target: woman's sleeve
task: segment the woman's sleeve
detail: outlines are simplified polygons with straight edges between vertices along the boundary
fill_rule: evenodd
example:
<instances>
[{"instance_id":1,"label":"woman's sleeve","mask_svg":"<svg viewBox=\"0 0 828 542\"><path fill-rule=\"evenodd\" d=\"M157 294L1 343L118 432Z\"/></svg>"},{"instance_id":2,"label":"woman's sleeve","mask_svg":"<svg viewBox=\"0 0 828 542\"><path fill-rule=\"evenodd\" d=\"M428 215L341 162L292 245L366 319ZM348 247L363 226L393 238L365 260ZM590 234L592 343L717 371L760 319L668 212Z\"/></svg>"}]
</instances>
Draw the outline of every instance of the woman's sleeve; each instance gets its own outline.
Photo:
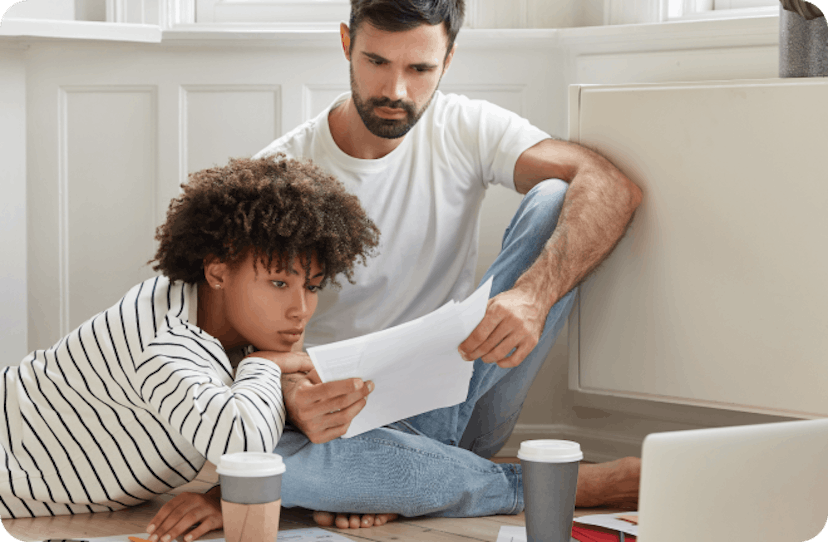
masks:
<instances>
[{"instance_id":1,"label":"woman's sleeve","mask_svg":"<svg viewBox=\"0 0 828 542\"><path fill-rule=\"evenodd\" d=\"M145 350L140 362L136 364L136 389L151 411L192 445L212 463L217 464L222 454L243 451L273 452L284 428L285 409L281 391L281 370L275 363L261 358L247 357L237 367L234 378L226 352L216 340L190 328L178 328L156 338Z\"/></svg>"}]
</instances>

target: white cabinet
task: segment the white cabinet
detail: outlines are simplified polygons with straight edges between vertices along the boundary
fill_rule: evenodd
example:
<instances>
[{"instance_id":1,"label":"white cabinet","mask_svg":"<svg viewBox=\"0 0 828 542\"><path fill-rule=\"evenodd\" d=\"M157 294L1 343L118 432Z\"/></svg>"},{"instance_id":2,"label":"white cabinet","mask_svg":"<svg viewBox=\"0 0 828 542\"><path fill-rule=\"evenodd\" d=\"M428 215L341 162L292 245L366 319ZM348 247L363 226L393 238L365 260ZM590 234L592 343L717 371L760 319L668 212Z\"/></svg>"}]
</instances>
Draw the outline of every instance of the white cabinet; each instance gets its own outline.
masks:
<instances>
[{"instance_id":1,"label":"white cabinet","mask_svg":"<svg viewBox=\"0 0 828 542\"><path fill-rule=\"evenodd\" d=\"M644 190L644 200L627 234L612 255L583 286L570 322L570 387L585 392L802 417L828 416L828 203L828 79L808 79L623 86L572 86L570 98L570 137L606 155Z\"/></svg>"}]
</instances>

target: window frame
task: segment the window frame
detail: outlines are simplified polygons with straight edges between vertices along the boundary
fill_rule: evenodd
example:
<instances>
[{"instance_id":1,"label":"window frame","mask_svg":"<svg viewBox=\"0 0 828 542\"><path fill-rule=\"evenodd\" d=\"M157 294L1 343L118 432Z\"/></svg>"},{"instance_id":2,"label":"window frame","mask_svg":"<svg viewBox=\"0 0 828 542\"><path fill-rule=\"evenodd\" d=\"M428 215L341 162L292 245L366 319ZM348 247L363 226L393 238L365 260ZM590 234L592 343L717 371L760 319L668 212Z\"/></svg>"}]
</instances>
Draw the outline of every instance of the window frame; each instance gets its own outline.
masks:
<instances>
[{"instance_id":1,"label":"window frame","mask_svg":"<svg viewBox=\"0 0 828 542\"><path fill-rule=\"evenodd\" d=\"M347 21L350 10L350 0L192 0L195 14L194 20L195 24L236 23L264 23L270 26L275 25L288 28L328 28L333 24Z\"/></svg>"},{"instance_id":2,"label":"window frame","mask_svg":"<svg viewBox=\"0 0 828 542\"><path fill-rule=\"evenodd\" d=\"M778 13L780 4L778 0L662 0L662 10L665 22L707 19L742 18L747 17L770 16Z\"/></svg>"}]
</instances>

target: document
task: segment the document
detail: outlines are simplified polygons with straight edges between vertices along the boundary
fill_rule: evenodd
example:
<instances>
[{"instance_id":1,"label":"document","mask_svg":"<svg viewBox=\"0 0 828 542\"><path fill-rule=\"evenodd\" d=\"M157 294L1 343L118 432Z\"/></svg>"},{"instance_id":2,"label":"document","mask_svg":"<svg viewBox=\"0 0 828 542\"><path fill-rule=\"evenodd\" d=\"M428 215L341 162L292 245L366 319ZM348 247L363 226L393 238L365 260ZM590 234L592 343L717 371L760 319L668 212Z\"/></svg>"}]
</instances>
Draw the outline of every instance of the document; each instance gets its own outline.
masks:
<instances>
[{"instance_id":1,"label":"document","mask_svg":"<svg viewBox=\"0 0 828 542\"><path fill-rule=\"evenodd\" d=\"M354 377L374 381L375 389L367 398L367 404L353 420L344 438L349 438L396 421L432 410L458 404L466 400L474 363L463 361L457 349L484 317L492 285L491 278L462 302L451 301L432 313L392 328L347 340L310 348L307 351L323 383Z\"/></svg>"},{"instance_id":2,"label":"document","mask_svg":"<svg viewBox=\"0 0 828 542\"><path fill-rule=\"evenodd\" d=\"M498 535L496 542L527 542L526 528L522 526L501 526ZM574 538L570 538L570 542L580 542Z\"/></svg>"}]
</instances>

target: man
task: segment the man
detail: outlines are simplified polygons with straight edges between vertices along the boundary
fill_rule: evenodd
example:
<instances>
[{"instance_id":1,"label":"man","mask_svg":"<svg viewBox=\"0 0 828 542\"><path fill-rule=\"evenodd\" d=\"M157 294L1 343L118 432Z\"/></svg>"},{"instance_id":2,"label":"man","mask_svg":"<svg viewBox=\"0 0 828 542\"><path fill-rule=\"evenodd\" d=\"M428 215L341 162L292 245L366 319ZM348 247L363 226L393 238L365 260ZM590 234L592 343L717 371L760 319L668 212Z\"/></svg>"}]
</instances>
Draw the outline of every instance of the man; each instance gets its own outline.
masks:
<instances>
[{"instance_id":1,"label":"man","mask_svg":"<svg viewBox=\"0 0 828 542\"><path fill-rule=\"evenodd\" d=\"M290 423L275 450L284 457L289 473L283 484L283 505L313 508L318 524L368 528L402 515L473 516L520 512L523 508L521 467L487 461L509 437L529 388L570 311L577 286L617 244L641 199L641 191L605 159L581 146L555 140L516 115L488 103L440 93L437 88L455 53L454 41L463 19L463 0L353 0L349 25L341 25L342 48L350 64L351 94L340 97L328 110L267 146L257 157L281 153L309 158L344 182L358 197L381 231L379 254L355 274L355 284L321 294L316 314L305 330L305 346L327 343L390 327L428 313L451 299L461 300L473 290L479 204L489 183L499 183L526 195L504 237L503 249L483 280L495 276L485 319L458 348L463 357L476 363L468 397L462 405L433 411L348 439L338 439L370 398L372 383L355 379L321 384L315 374L283 376L283 392ZM611 463L581 466L576 505L636 506L640 460L628 458ZM154 525L205 521L209 512L195 512L174 500L154 519Z\"/></svg>"}]
</instances>

